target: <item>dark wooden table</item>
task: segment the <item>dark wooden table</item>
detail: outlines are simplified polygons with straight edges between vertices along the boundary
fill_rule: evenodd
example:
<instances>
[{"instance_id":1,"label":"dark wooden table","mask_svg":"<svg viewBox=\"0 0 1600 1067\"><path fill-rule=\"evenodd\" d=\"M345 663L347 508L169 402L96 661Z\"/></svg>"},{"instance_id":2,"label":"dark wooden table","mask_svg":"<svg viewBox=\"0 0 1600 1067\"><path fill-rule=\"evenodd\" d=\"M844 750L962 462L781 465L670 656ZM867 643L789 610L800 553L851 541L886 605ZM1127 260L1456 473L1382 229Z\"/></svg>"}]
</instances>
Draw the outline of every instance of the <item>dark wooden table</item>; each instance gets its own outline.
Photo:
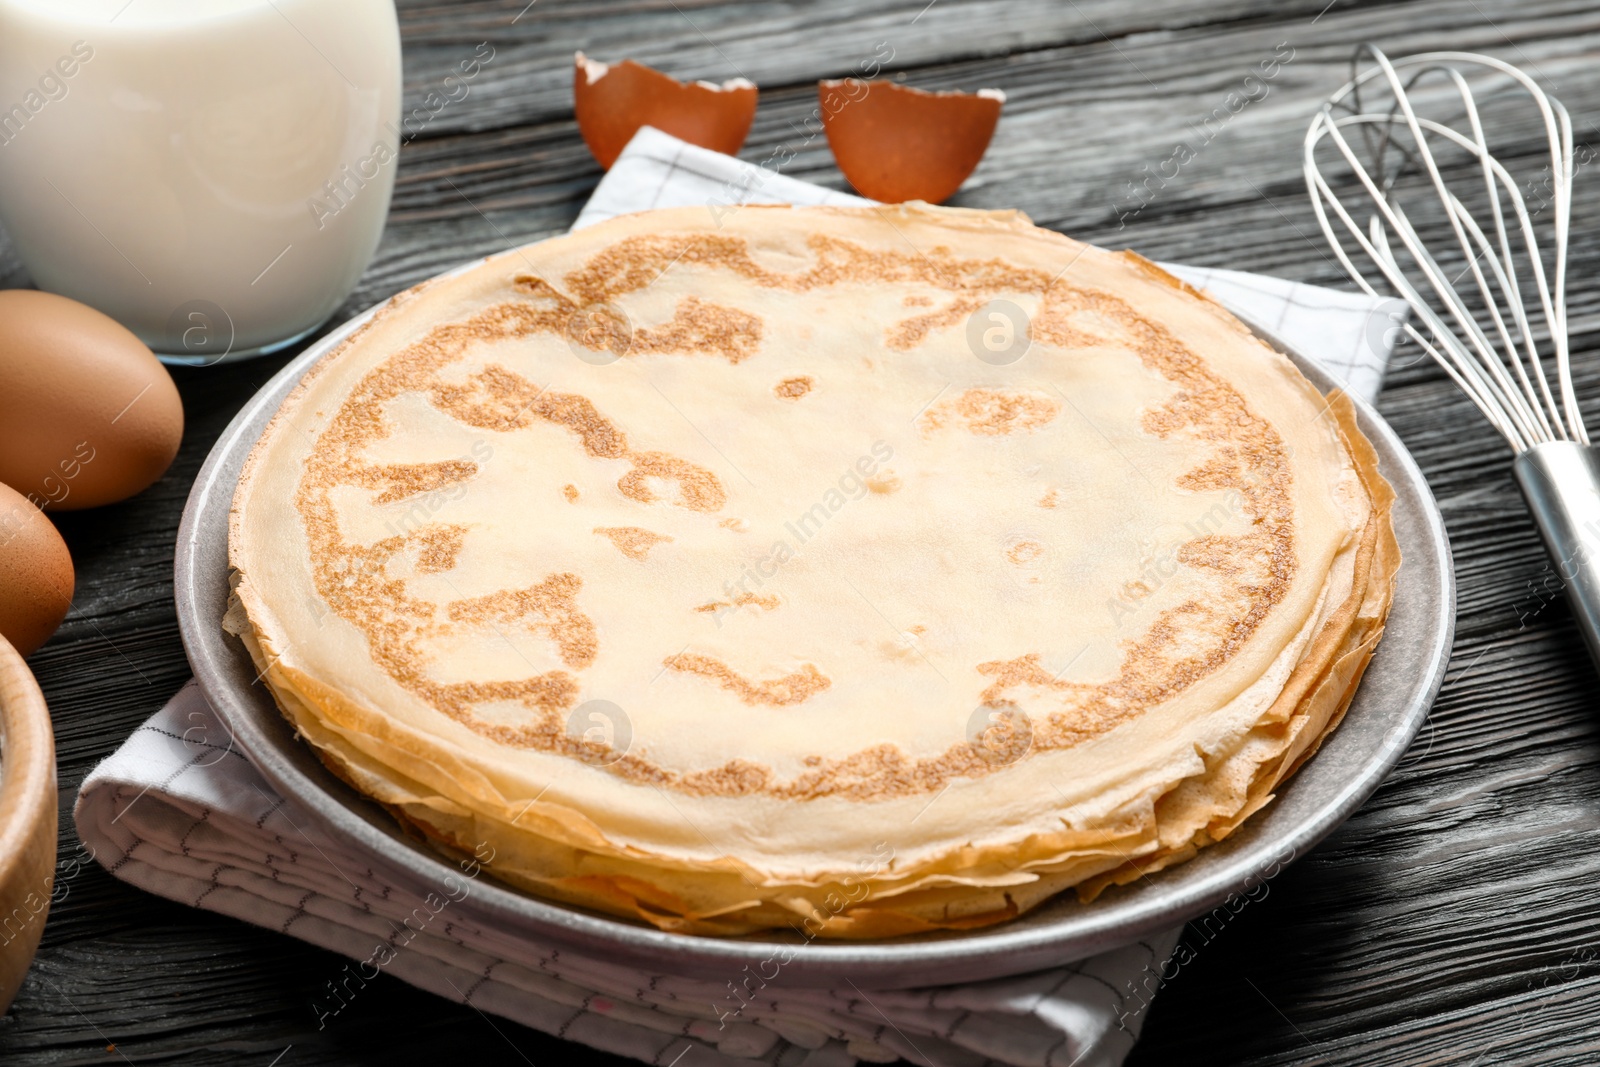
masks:
<instances>
[{"instance_id":1,"label":"dark wooden table","mask_svg":"<svg viewBox=\"0 0 1600 1067\"><path fill-rule=\"evenodd\" d=\"M745 157L759 161L783 141L799 149L786 173L842 188L824 141L802 142L818 78L843 76L887 44L909 83L934 88L1002 87L1010 97L991 151L955 204L1022 208L1043 225L1159 258L1345 285L1322 245L1299 174L1300 141L1316 102L1341 81L1355 43L1375 39L1395 53L1445 48L1486 50L1544 78L1572 110L1579 142L1600 144L1600 13L1592 3L1539 0L1418 0L1395 4L1254 0L917 0L865 6L854 0L775 4L699 0L401 2L408 110L484 41L495 53L466 98L443 109L403 151L390 224L376 259L339 319L459 261L566 230L600 176L571 120L570 55L578 47L606 60L631 56L686 78L750 77L764 92ZM1157 998L1133 1064L1596 1064L1600 1059L1600 744L1595 679L1563 604L1539 593L1545 559L1512 483L1504 445L1434 367L1404 352L1379 405L1427 472L1452 536L1461 602L1448 684L1412 752L1366 807L1214 937L1190 928L1193 957ZM292 939L160 900L121 884L91 863L67 883L30 976L0 1029L0 1063L20 1065L179 1062L190 1064L550 1064L619 1062L381 979L321 1032L310 1003L343 961ZM79 569L77 602L61 632L31 660L54 712L62 789L62 856L78 845L69 814L79 781L188 677L171 597L173 538L190 482L227 419L288 357L175 373L189 417L183 452L161 483L124 505L58 517ZM1581 172L1576 196L1571 319L1579 393L1600 412L1600 185ZM1195 156L1138 210L1128 183L1143 183L1183 141ZM0 286L26 285L26 274L0 237ZM1244 80L1276 55L1282 63L1263 91ZM1226 98L1241 89L1255 98L1232 115Z\"/></svg>"}]
</instances>

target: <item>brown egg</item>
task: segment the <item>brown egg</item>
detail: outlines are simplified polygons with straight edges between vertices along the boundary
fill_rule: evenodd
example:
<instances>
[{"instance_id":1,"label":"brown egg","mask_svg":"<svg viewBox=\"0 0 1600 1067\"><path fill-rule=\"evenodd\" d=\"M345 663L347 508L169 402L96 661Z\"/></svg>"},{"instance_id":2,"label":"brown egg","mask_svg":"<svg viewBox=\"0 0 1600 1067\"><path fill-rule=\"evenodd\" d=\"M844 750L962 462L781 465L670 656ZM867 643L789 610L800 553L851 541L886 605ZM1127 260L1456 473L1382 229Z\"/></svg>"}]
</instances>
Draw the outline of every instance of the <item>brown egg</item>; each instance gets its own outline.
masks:
<instances>
[{"instance_id":1,"label":"brown egg","mask_svg":"<svg viewBox=\"0 0 1600 1067\"><path fill-rule=\"evenodd\" d=\"M22 495L0 483L0 633L25 657L38 648L56 630L71 605L75 581L74 568L67 548L51 521Z\"/></svg>"},{"instance_id":2,"label":"brown egg","mask_svg":"<svg viewBox=\"0 0 1600 1067\"><path fill-rule=\"evenodd\" d=\"M124 499L146 488L164 473L177 452L184 427L180 397L166 369L134 334L104 314L63 296L30 290L0 290L0 480L47 510L67 510L92 507Z\"/></svg>"},{"instance_id":3,"label":"brown egg","mask_svg":"<svg viewBox=\"0 0 1600 1067\"><path fill-rule=\"evenodd\" d=\"M892 204L916 199L936 204L953 195L978 164L996 130L1005 94L988 88L977 93L929 92L883 80L867 81L844 79L819 81L819 99L825 132L838 166L855 189L864 196Z\"/></svg>"},{"instance_id":4,"label":"brown egg","mask_svg":"<svg viewBox=\"0 0 1600 1067\"><path fill-rule=\"evenodd\" d=\"M575 55L574 91L575 113L581 135L601 166L609 169L628 142L642 126L649 125L695 145L729 154L737 152L748 135L759 95L756 86L743 79L734 79L719 85L703 82L684 84L660 72L631 60L609 65L588 59L580 52Z\"/></svg>"}]
</instances>

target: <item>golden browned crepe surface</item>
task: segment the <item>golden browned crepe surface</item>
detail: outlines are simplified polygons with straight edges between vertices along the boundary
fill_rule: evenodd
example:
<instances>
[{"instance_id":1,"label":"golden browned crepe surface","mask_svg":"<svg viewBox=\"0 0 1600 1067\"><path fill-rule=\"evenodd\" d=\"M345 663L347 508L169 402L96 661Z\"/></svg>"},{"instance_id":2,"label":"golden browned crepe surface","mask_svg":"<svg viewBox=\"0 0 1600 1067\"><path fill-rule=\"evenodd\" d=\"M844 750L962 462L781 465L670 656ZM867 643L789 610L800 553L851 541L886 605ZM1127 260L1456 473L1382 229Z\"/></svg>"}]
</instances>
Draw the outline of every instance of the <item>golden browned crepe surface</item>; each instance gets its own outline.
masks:
<instances>
[{"instance_id":1,"label":"golden browned crepe surface","mask_svg":"<svg viewBox=\"0 0 1600 1067\"><path fill-rule=\"evenodd\" d=\"M1259 809L1340 718L1381 631L1398 557L1388 519L1391 494L1345 400L1321 397L1296 369L1217 306L1135 256L1102 251L1032 227L1021 215L909 207L862 209L678 209L631 216L509 253L402 295L306 376L257 445L236 494L230 543L237 595L229 616L288 718L335 771L442 846L492 845L499 877L537 893L679 930L718 935L790 925L810 936L871 937L1000 922L1073 885L1084 895L1187 857Z\"/></svg>"}]
</instances>

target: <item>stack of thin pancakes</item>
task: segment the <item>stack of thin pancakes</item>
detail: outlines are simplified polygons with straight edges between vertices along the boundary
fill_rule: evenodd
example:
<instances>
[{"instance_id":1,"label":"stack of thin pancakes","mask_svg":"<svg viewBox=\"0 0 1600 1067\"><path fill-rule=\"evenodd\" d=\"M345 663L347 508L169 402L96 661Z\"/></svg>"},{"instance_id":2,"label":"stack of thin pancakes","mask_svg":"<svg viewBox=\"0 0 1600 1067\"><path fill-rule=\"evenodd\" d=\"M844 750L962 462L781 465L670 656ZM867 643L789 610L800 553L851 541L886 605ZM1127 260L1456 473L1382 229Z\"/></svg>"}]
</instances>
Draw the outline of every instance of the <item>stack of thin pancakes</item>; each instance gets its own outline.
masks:
<instances>
[{"instance_id":1,"label":"stack of thin pancakes","mask_svg":"<svg viewBox=\"0 0 1600 1067\"><path fill-rule=\"evenodd\" d=\"M637 214L504 254L402 294L305 376L256 446L235 495L229 544L237 588L228 617L288 719L330 769L442 848L493 853L492 874L536 894L682 931L719 935L790 926L810 937L877 937L1003 922L1071 886L1084 897L1192 856L1258 811L1340 720L1381 632L1399 559L1388 516L1392 494L1346 400L1327 396L1220 307L1133 254L1107 252L1034 227L1019 214L910 207L683 209Z\"/></svg>"}]
</instances>

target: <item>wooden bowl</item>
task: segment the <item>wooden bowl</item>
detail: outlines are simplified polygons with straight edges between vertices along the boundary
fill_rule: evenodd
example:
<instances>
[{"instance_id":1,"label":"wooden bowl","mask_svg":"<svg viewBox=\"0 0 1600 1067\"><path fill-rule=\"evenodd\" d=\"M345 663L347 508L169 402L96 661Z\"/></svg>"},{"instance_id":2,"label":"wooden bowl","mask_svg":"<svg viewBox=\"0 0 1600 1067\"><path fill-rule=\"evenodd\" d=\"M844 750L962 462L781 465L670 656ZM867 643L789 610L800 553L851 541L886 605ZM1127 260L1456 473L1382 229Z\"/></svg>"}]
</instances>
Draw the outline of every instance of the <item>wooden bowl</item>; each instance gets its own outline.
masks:
<instances>
[{"instance_id":1,"label":"wooden bowl","mask_svg":"<svg viewBox=\"0 0 1600 1067\"><path fill-rule=\"evenodd\" d=\"M46 919L53 889L58 833L58 800L52 725L43 695L20 654L0 636L0 1015L5 1014L35 954Z\"/></svg>"}]
</instances>

